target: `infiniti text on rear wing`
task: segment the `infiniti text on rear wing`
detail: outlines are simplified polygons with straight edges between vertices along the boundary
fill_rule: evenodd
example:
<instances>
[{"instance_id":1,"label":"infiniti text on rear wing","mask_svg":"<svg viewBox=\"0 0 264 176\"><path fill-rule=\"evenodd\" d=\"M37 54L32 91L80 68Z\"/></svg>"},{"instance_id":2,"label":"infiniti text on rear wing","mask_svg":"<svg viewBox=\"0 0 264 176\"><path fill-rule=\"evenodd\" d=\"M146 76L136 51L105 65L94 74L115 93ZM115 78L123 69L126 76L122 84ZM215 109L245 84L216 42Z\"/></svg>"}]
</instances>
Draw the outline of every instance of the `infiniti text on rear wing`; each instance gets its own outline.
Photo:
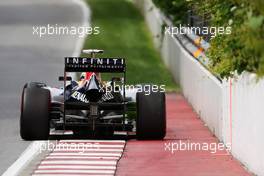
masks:
<instances>
[{"instance_id":1,"label":"infiniti text on rear wing","mask_svg":"<svg viewBox=\"0 0 264 176\"><path fill-rule=\"evenodd\" d=\"M65 71L68 72L125 72L126 68L125 61L125 59L121 58L95 58L77 57L66 57L65 60Z\"/></svg>"}]
</instances>

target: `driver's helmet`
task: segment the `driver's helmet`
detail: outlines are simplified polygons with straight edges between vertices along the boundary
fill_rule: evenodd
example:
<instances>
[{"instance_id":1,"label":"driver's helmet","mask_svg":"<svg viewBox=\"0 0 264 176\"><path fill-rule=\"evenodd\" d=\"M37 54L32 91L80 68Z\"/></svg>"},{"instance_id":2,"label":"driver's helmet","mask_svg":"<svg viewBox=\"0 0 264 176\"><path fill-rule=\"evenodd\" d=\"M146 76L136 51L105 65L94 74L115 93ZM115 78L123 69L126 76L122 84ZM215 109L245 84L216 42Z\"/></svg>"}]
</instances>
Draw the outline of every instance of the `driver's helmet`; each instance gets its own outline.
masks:
<instances>
[{"instance_id":1,"label":"driver's helmet","mask_svg":"<svg viewBox=\"0 0 264 176\"><path fill-rule=\"evenodd\" d=\"M91 76L94 72L82 72L80 76L80 80L89 80Z\"/></svg>"}]
</instances>

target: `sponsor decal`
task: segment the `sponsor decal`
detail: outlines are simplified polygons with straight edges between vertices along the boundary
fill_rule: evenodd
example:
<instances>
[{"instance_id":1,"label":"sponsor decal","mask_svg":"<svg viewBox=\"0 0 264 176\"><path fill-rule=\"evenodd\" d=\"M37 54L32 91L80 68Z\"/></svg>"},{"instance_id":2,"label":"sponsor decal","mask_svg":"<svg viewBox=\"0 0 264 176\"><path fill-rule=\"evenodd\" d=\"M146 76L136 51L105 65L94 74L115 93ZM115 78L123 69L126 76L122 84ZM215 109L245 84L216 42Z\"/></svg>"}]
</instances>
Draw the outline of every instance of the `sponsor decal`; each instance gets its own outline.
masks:
<instances>
[{"instance_id":1,"label":"sponsor decal","mask_svg":"<svg viewBox=\"0 0 264 176\"><path fill-rule=\"evenodd\" d=\"M86 97L86 95L77 91L76 91L70 96L73 98L77 100L81 101L85 103L89 103L89 102Z\"/></svg>"},{"instance_id":2,"label":"sponsor decal","mask_svg":"<svg viewBox=\"0 0 264 176\"><path fill-rule=\"evenodd\" d=\"M106 101L110 100L114 98L113 94L110 92L105 93L102 97L102 101Z\"/></svg>"},{"instance_id":3,"label":"sponsor decal","mask_svg":"<svg viewBox=\"0 0 264 176\"><path fill-rule=\"evenodd\" d=\"M66 64L80 64L97 65L123 65L124 63L124 59L120 58L87 58L73 57L69 57L67 58L66 59Z\"/></svg>"},{"instance_id":4,"label":"sponsor decal","mask_svg":"<svg viewBox=\"0 0 264 176\"><path fill-rule=\"evenodd\" d=\"M125 68L125 60L122 58L90 58L72 57L69 57L65 58L65 65L66 71L70 71L78 69L85 70L93 70L97 71L106 70L115 70L120 71L122 72Z\"/></svg>"}]
</instances>

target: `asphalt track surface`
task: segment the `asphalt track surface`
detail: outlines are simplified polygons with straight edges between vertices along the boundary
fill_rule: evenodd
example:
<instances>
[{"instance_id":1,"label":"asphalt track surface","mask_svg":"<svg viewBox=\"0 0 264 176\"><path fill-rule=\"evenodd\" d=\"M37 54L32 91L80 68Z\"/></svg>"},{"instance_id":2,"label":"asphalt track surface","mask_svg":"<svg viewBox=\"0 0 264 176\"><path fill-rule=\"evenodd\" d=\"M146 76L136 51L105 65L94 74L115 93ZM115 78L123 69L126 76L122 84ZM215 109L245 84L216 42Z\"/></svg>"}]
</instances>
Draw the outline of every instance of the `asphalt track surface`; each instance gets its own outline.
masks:
<instances>
[{"instance_id":1,"label":"asphalt track surface","mask_svg":"<svg viewBox=\"0 0 264 176\"><path fill-rule=\"evenodd\" d=\"M19 133L19 113L21 92L24 84L29 81L40 81L48 83L50 85L58 85L57 77L63 73L63 57L68 56L72 56L78 37L65 35L59 36L52 36L40 38L33 34L33 26L52 24L50 25L59 24L69 26L79 26L82 24L83 14L80 6L70 0L37 0L1 0L0 3L0 142L0 175L14 162L31 142L21 140Z\"/></svg>"}]
</instances>

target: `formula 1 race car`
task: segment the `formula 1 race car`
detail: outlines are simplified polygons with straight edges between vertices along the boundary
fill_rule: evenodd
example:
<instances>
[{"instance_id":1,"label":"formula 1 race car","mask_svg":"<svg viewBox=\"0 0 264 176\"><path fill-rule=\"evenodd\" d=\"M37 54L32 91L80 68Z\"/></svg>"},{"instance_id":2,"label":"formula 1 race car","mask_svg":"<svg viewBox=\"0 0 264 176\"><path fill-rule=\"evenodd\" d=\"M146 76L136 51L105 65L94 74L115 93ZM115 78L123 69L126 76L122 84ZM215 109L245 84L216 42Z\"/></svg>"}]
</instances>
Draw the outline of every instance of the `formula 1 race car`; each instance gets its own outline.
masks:
<instances>
[{"instance_id":1,"label":"formula 1 race car","mask_svg":"<svg viewBox=\"0 0 264 176\"><path fill-rule=\"evenodd\" d=\"M64 76L59 77L59 81L63 81L63 88L57 88L50 87L43 83L35 82L26 83L23 89L21 105L20 132L21 137L25 140L44 140L49 138L51 130L72 131L74 135L83 134L98 136L113 135L117 132L126 132L126 134L136 134L137 139L163 139L165 135L166 131L165 93L157 89L152 89L154 85L144 85L126 86L126 68L125 59L121 58L96 58L94 54L104 52L101 50L84 50L84 53L91 54L91 57L66 57L65 61ZM78 76L80 72L86 72L91 73L87 79L82 73L79 82L74 80L69 75L70 72ZM108 81L101 81L101 73L108 73L118 75L120 77L113 77Z\"/></svg>"}]
</instances>

